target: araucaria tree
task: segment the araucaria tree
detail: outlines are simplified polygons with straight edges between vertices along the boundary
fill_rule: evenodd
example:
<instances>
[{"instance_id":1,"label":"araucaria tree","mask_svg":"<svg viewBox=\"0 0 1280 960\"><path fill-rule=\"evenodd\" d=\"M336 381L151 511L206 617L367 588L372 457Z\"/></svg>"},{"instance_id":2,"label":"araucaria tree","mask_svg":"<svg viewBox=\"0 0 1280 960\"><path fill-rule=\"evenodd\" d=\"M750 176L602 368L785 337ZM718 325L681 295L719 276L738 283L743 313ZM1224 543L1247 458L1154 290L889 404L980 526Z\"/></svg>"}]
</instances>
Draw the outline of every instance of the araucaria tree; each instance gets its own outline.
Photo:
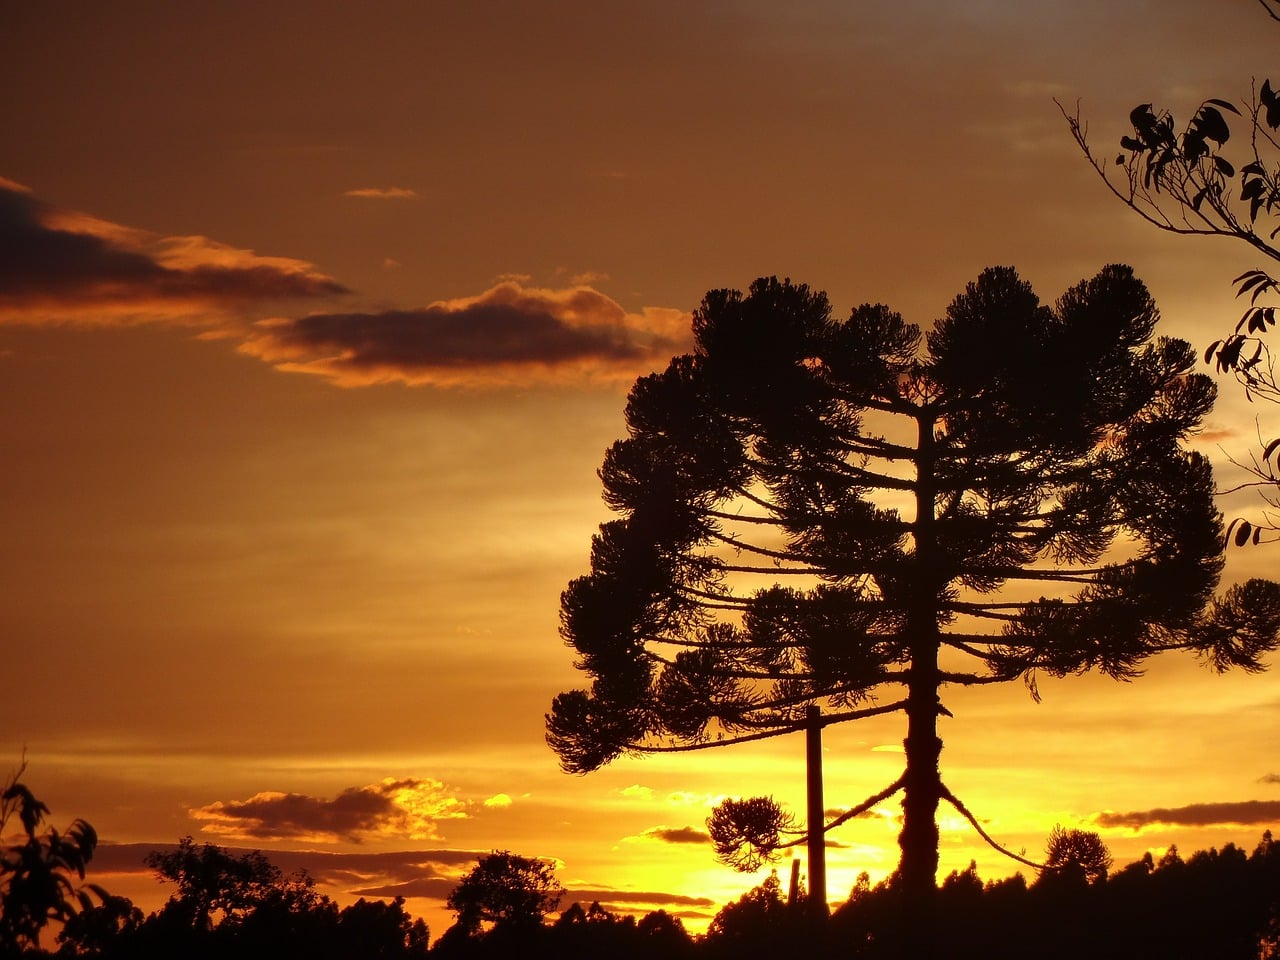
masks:
<instances>
[{"instance_id":1,"label":"araucaria tree","mask_svg":"<svg viewBox=\"0 0 1280 960\"><path fill-rule=\"evenodd\" d=\"M1211 407L1215 391L1186 342L1153 336L1158 312L1144 285L1125 266L1109 266L1049 307L1009 268L988 269L957 298L927 335L884 306L863 306L837 322L824 294L785 280L759 279L748 292L711 291L693 316L694 351L635 383L625 410L630 435L609 449L600 472L606 501L618 514L593 538L590 574L572 581L562 595L562 631L591 687L557 695L547 718L547 738L567 771L585 773L626 754L724 746L800 730L809 704L824 707L824 725L899 710L906 714L905 772L871 801L904 791L900 878L907 896L930 898L938 862L937 807L943 799L968 813L941 780L938 722L946 686L1005 682L1097 670L1120 680L1135 677L1144 659L1163 650L1192 649L1215 668L1259 669L1280 624L1280 585L1252 580L1214 600L1224 540L1208 460L1182 445Z\"/></svg>"}]
</instances>

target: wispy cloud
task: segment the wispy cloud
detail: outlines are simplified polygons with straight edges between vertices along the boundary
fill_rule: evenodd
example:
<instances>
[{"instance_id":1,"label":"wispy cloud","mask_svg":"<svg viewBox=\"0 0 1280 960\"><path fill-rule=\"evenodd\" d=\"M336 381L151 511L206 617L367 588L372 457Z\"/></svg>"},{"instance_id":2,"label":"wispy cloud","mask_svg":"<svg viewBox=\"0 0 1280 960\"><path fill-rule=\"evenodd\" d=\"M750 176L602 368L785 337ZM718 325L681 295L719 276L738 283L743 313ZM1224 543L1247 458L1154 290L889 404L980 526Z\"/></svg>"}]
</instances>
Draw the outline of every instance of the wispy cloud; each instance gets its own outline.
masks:
<instances>
[{"instance_id":1,"label":"wispy cloud","mask_svg":"<svg viewBox=\"0 0 1280 960\"><path fill-rule=\"evenodd\" d=\"M683 311L654 308L631 314L609 297L587 286L558 290L525 287L515 282L503 282L477 296L439 301L418 309L320 314L260 321L240 345L240 350L285 370L323 376L344 387L393 382L446 386L506 384L564 380L623 381L661 365L688 345L689 318Z\"/></svg>"},{"instance_id":2,"label":"wispy cloud","mask_svg":"<svg viewBox=\"0 0 1280 960\"><path fill-rule=\"evenodd\" d=\"M398 187L390 187L386 188L361 188L344 191L344 196L356 198L381 199L418 199L419 195L415 190Z\"/></svg>"},{"instance_id":3,"label":"wispy cloud","mask_svg":"<svg viewBox=\"0 0 1280 960\"><path fill-rule=\"evenodd\" d=\"M58 322L101 324L163 320L197 322L254 304L299 298L331 297L346 292L346 288L305 261L281 257L269 257L214 242L201 236L165 237L49 206L15 182L0 179L0 323L32 324Z\"/></svg>"},{"instance_id":4,"label":"wispy cloud","mask_svg":"<svg viewBox=\"0 0 1280 960\"><path fill-rule=\"evenodd\" d=\"M1252 801L1201 803L1174 808L1162 808L1124 813L1105 812L1097 814L1093 821L1102 827L1125 827L1140 829L1155 824L1175 826L1204 826L1224 824L1241 825L1254 825L1273 824L1280 820L1280 801Z\"/></svg>"},{"instance_id":5,"label":"wispy cloud","mask_svg":"<svg viewBox=\"0 0 1280 960\"><path fill-rule=\"evenodd\" d=\"M1270 784L1280 784L1280 774L1272 773L1268 773L1259 779L1259 783Z\"/></svg>"},{"instance_id":6,"label":"wispy cloud","mask_svg":"<svg viewBox=\"0 0 1280 960\"><path fill-rule=\"evenodd\" d=\"M581 273L573 274L569 279L570 284L577 286L582 285L591 285L604 282L610 279L608 274L592 271L586 271Z\"/></svg>"},{"instance_id":7,"label":"wispy cloud","mask_svg":"<svg viewBox=\"0 0 1280 960\"><path fill-rule=\"evenodd\" d=\"M388 778L376 784L349 788L330 800L297 793L262 792L242 801L221 801L190 811L194 818L204 822L203 832L233 839L298 840L316 842L357 842L375 836L401 836L414 839L436 839L439 821L467 817L463 802L450 795L438 780L410 778L399 780Z\"/></svg>"}]
</instances>

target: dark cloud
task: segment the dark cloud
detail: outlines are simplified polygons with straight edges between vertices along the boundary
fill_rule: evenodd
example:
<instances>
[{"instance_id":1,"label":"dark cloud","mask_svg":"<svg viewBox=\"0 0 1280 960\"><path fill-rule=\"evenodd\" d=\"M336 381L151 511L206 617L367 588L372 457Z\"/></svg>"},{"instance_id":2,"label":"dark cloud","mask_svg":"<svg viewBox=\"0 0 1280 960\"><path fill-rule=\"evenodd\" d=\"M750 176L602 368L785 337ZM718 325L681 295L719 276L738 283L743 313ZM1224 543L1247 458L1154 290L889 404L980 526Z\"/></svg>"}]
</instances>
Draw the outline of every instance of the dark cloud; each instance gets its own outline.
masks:
<instances>
[{"instance_id":1,"label":"dark cloud","mask_svg":"<svg viewBox=\"0 0 1280 960\"><path fill-rule=\"evenodd\" d=\"M459 877L437 877L422 877L399 882L360 887L350 890L350 894L354 896L385 898L401 897L446 900L459 882Z\"/></svg>"},{"instance_id":2,"label":"dark cloud","mask_svg":"<svg viewBox=\"0 0 1280 960\"><path fill-rule=\"evenodd\" d=\"M347 290L303 261L265 257L214 243L200 237L160 237L50 207L13 182L0 179L0 321L26 323L68 319L104 323L130 318L181 318L214 308L228 308L288 298L333 296Z\"/></svg>"},{"instance_id":3,"label":"dark cloud","mask_svg":"<svg viewBox=\"0 0 1280 960\"><path fill-rule=\"evenodd\" d=\"M647 908L683 907L704 908L714 906L714 901L708 898L660 892L642 892L587 888L567 890L561 901L562 908L574 902L588 903L599 902L605 907L620 906L633 907L637 905ZM349 890L351 896L386 898L402 897L446 900L457 885L459 877L429 876L415 878L399 882L370 885Z\"/></svg>"},{"instance_id":4,"label":"dark cloud","mask_svg":"<svg viewBox=\"0 0 1280 960\"><path fill-rule=\"evenodd\" d=\"M1256 825L1270 824L1280 821L1280 801L1248 801L1193 804L1176 808L1162 808L1124 813L1101 812L1093 820L1102 827L1127 827L1138 829L1154 824L1186 826L1205 826L1223 824Z\"/></svg>"},{"instance_id":5,"label":"dark cloud","mask_svg":"<svg viewBox=\"0 0 1280 960\"><path fill-rule=\"evenodd\" d=\"M285 300L334 297L350 291L303 260L258 255L198 237L162 237L51 207L17 184L0 178L0 324L68 322L102 325L155 321L197 324L211 334L239 340L239 350L285 370L320 375L346 387L391 382L444 385L508 384L535 381L628 381L659 366L691 344L688 313L660 307L633 313L589 285L547 290L525 286L528 278L508 279L477 296L439 301L419 308L364 312L323 312L300 317L271 316ZM403 188L351 190L352 197L409 197Z\"/></svg>"},{"instance_id":6,"label":"dark cloud","mask_svg":"<svg viewBox=\"0 0 1280 960\"><path fill-rule=\"evenodd\" d=\"M472 865L489 851L444 848L383 852L349 852L270 850L263 851L269 860L287 873L305 867L314 877L329 876L339 873L358 875L409 878L438 866L454 868ZM94 868L113 873L150 872L143 862L147 854L154 850L169 851L177 849L177 844L155 843L119 843L103 842L97 848L92 862ZM224 850L235 857L251 851L248 847L222 846Z\"/></svg>"},{"instance_id":7,"label":"dark cloud","mask_svg":"<svg viewBox=\"0 0 1280 960\"><path fill-rule=\"evenodd\" d=\"M330 800L296 793L261 793L242 801L220 801L190 812L196 819L205 821L204 832L241 839L335 841L357 842L374 835L397 835L421 838L434 837L436 821L466 816L462 803L449 795L439 781L410 778L398 780L389 778L379 783L346 789Z\"/></svg>"},{"instance_id":8,"label":"dark cloud","mask_svg":"<svg viewBox=\"0 0 1280 960\"><path fill-rule=\"evenodd\" d=\"M280 850L261 850L268 860L288 875L304 870L321 886L343 891L349 897L422 898L444 902L468 870L490 851L441 848L383 852L347 852ZM607 908L620 907L620 913L630 909L686 908L685 917L702 918L698 910L716 906L712 899L664 892L624 891L602 888L568 889L561 904L599 902ZM154 873L143 861L153 851L167 852L176 849L176 844L106 842L99 845L92 860L90 878L105 882L105 875L140 874ZM225 846L226 853L237 857L257 848Z\"/></svg>"},{"instance_id":9,"label":"dark cloud","mask_svg":"<svg viewBox=\"0 0 1280 960\"><path fill-rule=\"evenodd\" d=\"M1280 774L1270 773L1260 778L1259 782L1266 784L1280 784Z\"/></svg>"},{"instance_id":10,"label":"dark cloud","mask_svg":"<svg viewBox=\"0 0 1280 960\"><path fill-rule=\"evenodd\" d=\"M708 833L690 826L679 828L656 827L644 831L643 836L673 844L702 844L710 842L710 837Z\"/></svg>"},{"instance_id":11,"label":"dark cloud","mask_svg":"<svg viewBox=\"0 0 1280 960\"><path fill-rule=\"evenodd\" d=\"M585 903L598 902L602 904L639 904L657 907L669 905L676 906L705 907L713 906L715 902L708 898L658 892L621 891L606 889L568 889L562 901L566 904L576 901Z\"/></svg>"},{"instance_id":12,"label":"dark cloud","mask_svg":"<svg viewBox=\"0 0 1280 960\"><path fill-rule=\"evenodd\" d=\"M169 851L177 847L173 844L117 843L102 842L95 849L90 868L94 874L105 873L118 874L147 873L151 872L144 862L146 856L154 850Z\"/></svg>"},{"instance_id":13,"label":"dark cloud","mask_svg":"<svg viewBox=\"0 0 1280 960\"><path fill-rule=\"evenodd\" d=\"M616 301L587 286L561 290L534 289L508 280L475 297L439 302L418 309L365 313L335 313L260 322L239 348L283 369L322 375L346 386L386 382L449 384L493 383L562 378L628 379L661 365L688 345L688 315L674 310L647 309L640 314L628 314Z\"/></svg>"},{"instance_id":14,"label":"dark cloud","mask_svg":"<svg viewBox=\"0 0 1280 960\"><path fill-rule=\"evenodd\" d=\"M457 882L456 877L478 861L487 851L452 849L427 849L389 852L348 852L262 850L269 861L289 875L303 869L319 883L343 888L374 885L404 885L429 880L437 880L452 887ZM143 874L153 872L143 863L147 854L157 850L166 852L176 849L176 844L102 843L96 850L90 867L94 874ZM244 847L221 847L233 857L250 851Z\"/></svg>"},{"instance_id":15,"label":"dark cloud","mask_svg":"<svg viewBox=\"0 0 1280 960\"><path fill-rule=\"evenodd\" d=\"M857 815L852 819L880 819L885 816L873 809L869 809ZM825 818L829 820L842 816L847 812L847 808L829 808L824 811Z\"/></svg>"}]
</instances>

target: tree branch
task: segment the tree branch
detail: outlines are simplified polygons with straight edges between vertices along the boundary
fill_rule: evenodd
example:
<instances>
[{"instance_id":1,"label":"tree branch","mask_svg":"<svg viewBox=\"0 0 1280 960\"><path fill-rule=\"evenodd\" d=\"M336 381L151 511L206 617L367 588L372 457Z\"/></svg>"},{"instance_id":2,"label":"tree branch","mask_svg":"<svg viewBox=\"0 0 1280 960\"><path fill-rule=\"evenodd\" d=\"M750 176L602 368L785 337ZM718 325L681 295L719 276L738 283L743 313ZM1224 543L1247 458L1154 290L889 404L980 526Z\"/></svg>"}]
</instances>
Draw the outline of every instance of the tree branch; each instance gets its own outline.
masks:
<instances>
[{"instance_id":1,"label":"tree branch","mask_svg":"<svg viewBox=\"0 0 1280 960\"><path fill-rule=\"evenodd\" d=\"M954 806L970 823L981 838L997 851L1018 862L1037 870L1045 869L1044 864L1039 864L1009 850L997 842L985 831L976 818L954 794L942 783L941 788L941 798L946 800Z\"/></svg>"},{"instance_id":2,"label":"tree branch","mask_svg":"<svg viewBox=\"0 0 1280 960\"><path fill-rule=\"evenodd\" d=\"M727 738L723 737L695 743L678 745L630 745L626 749L640 753L679 753L759 741L800 731L807 728L808 720L801 719L777 729ZM823 727L833 724L885 714L905 709L907 700L900 700L889 704L837 714L824 714L822 721Z\"/></svg>"}]
</instances>

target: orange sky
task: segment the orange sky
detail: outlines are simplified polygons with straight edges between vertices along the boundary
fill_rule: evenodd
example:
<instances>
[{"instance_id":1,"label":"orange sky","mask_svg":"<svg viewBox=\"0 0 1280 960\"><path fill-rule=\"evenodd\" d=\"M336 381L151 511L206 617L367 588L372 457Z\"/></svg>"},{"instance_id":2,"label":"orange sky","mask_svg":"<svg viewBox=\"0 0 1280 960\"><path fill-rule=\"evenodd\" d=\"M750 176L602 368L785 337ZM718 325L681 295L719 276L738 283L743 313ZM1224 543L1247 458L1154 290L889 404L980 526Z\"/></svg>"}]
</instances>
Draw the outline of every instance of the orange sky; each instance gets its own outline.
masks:
<instances>
[{"instance_id":1,"label":"orange sky","mask_svg":"<svg viewBox=\"0 0 1280 960\"><path fill-rule=\"evenodd\" d=\"M926 326L983 266L1012 263L1047 301L1109 261L1131 262L1163 308L1165 329L1202 347L1236 321L1229 279L1257 263L1242 246L1158 235L1106 194L1076 152L1052 97L1080 101L1101 145L1116 143L1129 108L1148 99L1185 113L1205 96L1240 96L1271 67L1279 31L1250 0L893 2L533 3L77 3L53 0L9 10L0 40L0 420L0 621L6 646L0 749L30 758L29 783L62 825L85 816L107 841L97 880L151 908L164 896L142 871L139 850L183 836L263 849L287 867L306 864L338 898L403 891L438 936L450 922L439 901L478 851L502 848L560 859L559 877L581 897L686 914L692 928L757 880L719 866L699 834L716 797L771 792L801 807L803 745L789 739L723 752L623 761L583 779L562 774L541 735L551 696L579 683L557 634L558 591L586 568L590 536L605 515L594 470L620 430L625 386L685 347L688 313L705 291L776 273L828 291L838 312L879 300ZM1037 706L1020 685L949 694L943 763L949 783L1004 844L1036 854L1054 822L1101 830L1122 863L1150 849L1252 843L1280 818L1280 679L1275 675L1217 677L1184 658L1164 658L1131 686L1092 678L1045 684ZM900 720L888 717L828 734L827 800L857 803L897 775ZM896 860L894 804L838 833L828 889L838 899L862 868L879 878ZM1227 386L1201 445L1220 463L1280 420ZM983 877L1012 871L963 825L944 821L944 871L977 858ZM1274 551L1233 552L1227 577L1274 569Z\"/></svg>"}]
</instances>

